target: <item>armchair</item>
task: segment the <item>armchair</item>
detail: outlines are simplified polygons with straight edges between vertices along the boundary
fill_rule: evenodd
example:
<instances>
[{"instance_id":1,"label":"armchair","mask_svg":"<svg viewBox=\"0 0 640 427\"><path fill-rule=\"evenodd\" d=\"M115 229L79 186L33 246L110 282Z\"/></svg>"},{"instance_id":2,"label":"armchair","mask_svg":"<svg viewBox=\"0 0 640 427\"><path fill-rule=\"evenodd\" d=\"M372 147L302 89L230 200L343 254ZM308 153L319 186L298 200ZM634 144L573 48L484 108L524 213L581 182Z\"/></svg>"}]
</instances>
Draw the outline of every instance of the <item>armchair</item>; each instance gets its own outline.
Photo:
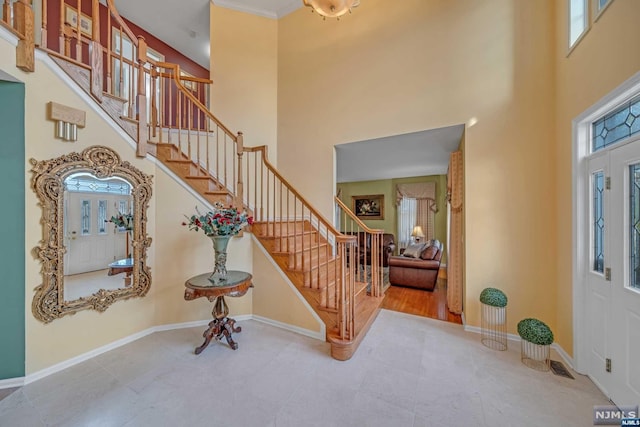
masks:
<instances>
[{"instance_id":1,"label":"armchair","mask_svg":"<svg viewBox=\"0 0 640 427\"><path fill-rule=\"evenodd\" d=\"M399 256L391 256L388 261L390 266L389 271L391 284L423 289L431 291L435 288L441 261L443 246L441 242L437 240L432 240L427 242L418 248L412 247L412 251L406 250L405 253Z\"/></svg>"}]
</instances>

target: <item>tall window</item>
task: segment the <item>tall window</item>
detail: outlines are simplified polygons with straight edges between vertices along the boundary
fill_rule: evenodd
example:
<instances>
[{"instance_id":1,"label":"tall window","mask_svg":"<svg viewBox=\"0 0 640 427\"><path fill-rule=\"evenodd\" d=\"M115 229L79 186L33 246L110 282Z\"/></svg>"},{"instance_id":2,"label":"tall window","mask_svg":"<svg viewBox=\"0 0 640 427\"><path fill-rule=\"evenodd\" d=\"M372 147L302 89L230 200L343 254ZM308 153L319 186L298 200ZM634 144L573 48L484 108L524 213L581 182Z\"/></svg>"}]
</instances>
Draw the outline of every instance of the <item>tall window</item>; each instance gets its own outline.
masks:
<instances>
[{"instance_id":1,"label":"tall window","mask_svg":"<svg viewBox=\"0 0 640 427\"><path fill-rule=\"evenodd\" d=\"M588 7L587 0L569 0L569 49L571 49L585 32L588 24Z\"/></svg>"},{"instance_id":2,"label":"tall window","mask_svg":"<svg viewBox=\"0 0 640 427\"><path fill-rule=\"evenodd\" d=\"M594 0L595 6L595 14L596 20L599 15L613 0Z\"/></svg>"},{"instance_id":3,"label":"tall window","mask_svg":"<svg viewBox=\"0 0 640 427\"><path fill-rule=\"evenodd\" d=\"M399 248L406 248L411 242L411 235L413 228L416 224L417 218L417 200L414 198L409 198L403 197L400 202L397 209L398 223L398 242Z\"/></svg>"}]
</instances>

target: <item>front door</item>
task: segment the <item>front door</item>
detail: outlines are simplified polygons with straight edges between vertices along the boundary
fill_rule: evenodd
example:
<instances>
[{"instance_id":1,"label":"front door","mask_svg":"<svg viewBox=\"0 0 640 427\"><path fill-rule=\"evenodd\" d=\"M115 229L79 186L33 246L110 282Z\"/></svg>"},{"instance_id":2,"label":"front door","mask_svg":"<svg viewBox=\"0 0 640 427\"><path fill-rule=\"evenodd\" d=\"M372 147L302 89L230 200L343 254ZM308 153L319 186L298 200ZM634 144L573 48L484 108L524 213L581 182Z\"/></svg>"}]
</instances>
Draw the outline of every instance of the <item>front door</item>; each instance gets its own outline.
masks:
<instances>
[{"instance_id":1,"label":"front door","mask_svg":"<svg viewBox=\"0 0 640 427\"><path fill-rule=\"evenodd\" d=\"M610 152L611 178L611 307L611 374L610 397L617 405L637 405L640 401L640 138L638 140L615 149Z\"/></svg>"},{"instance_id":2,"label":"front door","mask_svg":"<svg viewBox=\"0 0 640 427\"><path fill-rule=\"evenodd\" d=\"M589 159L590 215L590 260L587 275L588 296L587 335L589 342L589 354L588 375L616 405L637 405L640 399L640 139L598 153Z\"/></svg>"}]
</instances>

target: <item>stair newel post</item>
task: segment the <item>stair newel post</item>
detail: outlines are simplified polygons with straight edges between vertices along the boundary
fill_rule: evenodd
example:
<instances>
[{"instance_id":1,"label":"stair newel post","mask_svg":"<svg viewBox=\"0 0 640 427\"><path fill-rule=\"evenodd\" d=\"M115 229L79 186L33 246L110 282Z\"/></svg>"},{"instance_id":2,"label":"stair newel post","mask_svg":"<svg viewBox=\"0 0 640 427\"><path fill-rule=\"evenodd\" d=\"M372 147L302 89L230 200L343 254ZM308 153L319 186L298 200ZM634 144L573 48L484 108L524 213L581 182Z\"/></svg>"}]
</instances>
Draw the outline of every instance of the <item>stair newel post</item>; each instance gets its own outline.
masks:
<instances>
[{"instance_id":1,"label":"stair newel post","mask_svg":"<svg viewBox=\"0 0 640 427\"><path fill-rule=\"evenodd\" d=\"M34 22L34 15L30 0L20 0L14 3L14 17L13 28L24 37L18 41L16 52L16 66L24 71L29 72L35 71L35 45Z\"/></svg>"},{"instance_id":2,"label":"stair newel post","mask_svg":"<svg viewBox=\"0 0 640 427\"><path fill-rule=\"evenodd\" d=\"M346 333L347 331L346 325L347 319L346 307L344 303L346 292L345 268L346 262L346 242L339 240L337 241L338 247L338 251L340 262L336 264L336 269L338 270L339 278L339 285L336 290L336 306L339 317L338 321L339 329L339 337L342 339L347 339Z\"/></svg>"},{"instance_id":3,"label":"stair newel post","mask_svg":"<svg viewBox=\"0 0 640 427\"><path fill-rule=\"evenodd\" d=\"M94 17L92 20L92 40L89 46L89 50L91 69L91 82L90 86L91 94L100 102L102 102L103 96L103 82L104 80L102 47L100 43L99 0L92 0L92 16Z\"/></svg>"},{"instance_id":4,"label":"stair newel post","mask_svg":"<svg viewBox=\"0 0 640 427\"><path fill-rule=\"evenodd\" d=\"M147 60L147 45L144 37L138 35L138 45L137 52L138 56L137 60L138 74L138 83L136 100L138 125L137 144L137 148L136 155L139 157L146 157L148 140L147 133L147 106L145 77L145 64Z\"/></svg>"},{"instance_id":5,"label":"stair newel post","mask_svg":"<svg viewBox=\"0 0 640 427\"><path fill-rule=\"evenodd\" d=\"M244 195L243 170L243 155L244 151L243 136L243 132L238 132L236 140L236 144L237 160L238 164L237 169L237 185L235 198L234 202L235 206L239 208L243 206Z\"/></svg>"}]
</instances>

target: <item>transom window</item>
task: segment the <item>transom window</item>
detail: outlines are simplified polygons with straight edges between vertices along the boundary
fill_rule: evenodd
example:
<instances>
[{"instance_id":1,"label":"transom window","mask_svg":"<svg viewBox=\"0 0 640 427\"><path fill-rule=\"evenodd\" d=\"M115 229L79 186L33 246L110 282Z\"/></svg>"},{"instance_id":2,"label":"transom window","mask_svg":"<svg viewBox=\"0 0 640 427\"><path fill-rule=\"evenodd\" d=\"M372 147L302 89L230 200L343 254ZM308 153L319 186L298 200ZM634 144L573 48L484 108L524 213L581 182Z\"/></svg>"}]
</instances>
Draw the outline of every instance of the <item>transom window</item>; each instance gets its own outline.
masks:
<instances>
[{"instance_id":1,"label":"transom window","mask_svg":"<svg viewBox=\"0 0 640 427\"><path fill-rule=\"evenodd\" d=\"M125 181L117 178L111 178L107 180L100 180L90 175L84 174L74 174L65 179L64 183L66 191L73 192L106 193L124 195L131 195L131 185Z\"/></svg>"},{"instance_id":2,"label":"transom window","mask_svg":"<svg viewBox=\"0 0 640 427\"><path fill-rule=\"evenodd\" d=\"M635 97L612 112L595 121L592 125L592 152L595 152L638 133L640 133L640 96Z\"/></svg>"}]
</instances>

